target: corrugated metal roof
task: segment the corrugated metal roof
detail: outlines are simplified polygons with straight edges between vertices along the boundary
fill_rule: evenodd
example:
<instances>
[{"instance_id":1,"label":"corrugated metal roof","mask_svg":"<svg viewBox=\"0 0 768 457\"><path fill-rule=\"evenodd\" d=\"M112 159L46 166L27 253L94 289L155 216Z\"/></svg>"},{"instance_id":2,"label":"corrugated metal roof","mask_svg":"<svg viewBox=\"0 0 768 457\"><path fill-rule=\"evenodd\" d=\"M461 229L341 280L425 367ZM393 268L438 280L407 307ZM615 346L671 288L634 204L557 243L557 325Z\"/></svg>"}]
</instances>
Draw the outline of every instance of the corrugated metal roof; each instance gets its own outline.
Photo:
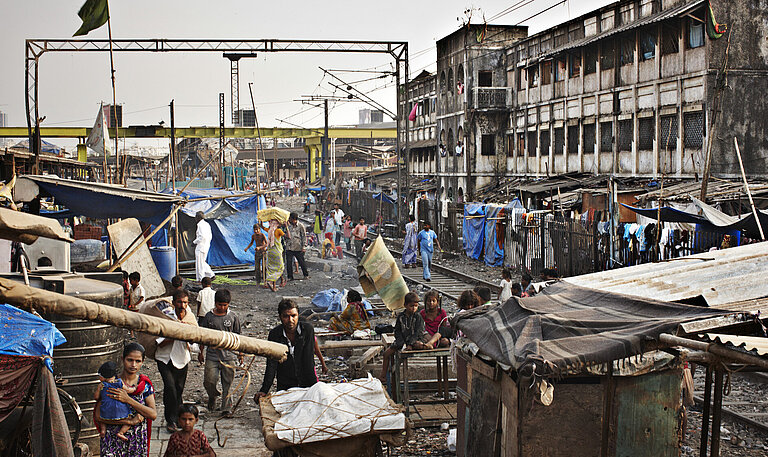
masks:
<instances>
[{"instance_id":1,"label":"corrugated metal roof","mask_svg":"<svg viewBox=\"0 0 768 457\"><path fill-rule=\"evenodd\" d=\"M607 37L627 31L632 30L670 18L682 15L699 6L704 4L704 0L693 0L695 1L687 2L670 9L661 11L657 13L595 35L571 42L545 53L535 56L530 56L533 58L540 58L549 56L571 49L584 46Z\"/></svg>"},{"instance_id":2,"label":"corrugated metal roof","mask_svg":"<svg viewBox=\"0 0 768 457\"><path fill-rule=\"evenodd\" d=\"M645 264L568 278L564 281L585 287L667 301L679 301L702 296L710 306L728 308L728 304L738 304L743 308L749 307L751 299L756 306L762 307L766 301L757 299L768 297L768 241L723 250L719 250L680 258L664 262Z\"/></svg>"},{"instance_id":3,"label":"corrugated metal roof","mask_svg":"<svg viewBox=\"0 0 768 457\"><path fill-rule=\"evenodd\" d=\"M768 355L768 338L763 337L743 336L725 334L709 333L702 335L710 341L732 346L763 356Z\"/></svg>"}]
</instances>

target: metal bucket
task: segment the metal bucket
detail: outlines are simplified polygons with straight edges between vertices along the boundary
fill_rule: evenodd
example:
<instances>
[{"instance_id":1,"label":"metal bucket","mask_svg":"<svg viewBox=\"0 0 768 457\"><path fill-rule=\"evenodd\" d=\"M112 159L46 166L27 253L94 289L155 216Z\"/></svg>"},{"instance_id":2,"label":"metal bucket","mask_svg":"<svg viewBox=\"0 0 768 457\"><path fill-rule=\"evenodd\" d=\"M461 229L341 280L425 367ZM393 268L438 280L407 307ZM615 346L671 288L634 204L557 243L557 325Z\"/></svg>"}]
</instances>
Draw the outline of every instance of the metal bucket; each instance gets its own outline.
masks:
<instances>
[{"instance_id":1,"label":"metal bucket","mask_svg":"<svg viewBox=\"0 0 768 457\"><path fill-rule=\"evenodd\" d=\"M83 426L79 441L86 443L95 455L99 452L99 435L93 423L94 395L100 384L97 373L99 368L104 362L112 361L120 365L126 330L116 327L54 314L42 316L46 319L54 323L67 339L66 343L54 349L54 376L65 380L61 387L76 399L84 414ZM58 272L49 274L37 274L30 277L30 285L102 304L119 308L123 308L123 290L121 285L110 282L85 278L79 275ZM119 273L114 275L117 279L122 280Z\"/></svg>"}]
</instances>

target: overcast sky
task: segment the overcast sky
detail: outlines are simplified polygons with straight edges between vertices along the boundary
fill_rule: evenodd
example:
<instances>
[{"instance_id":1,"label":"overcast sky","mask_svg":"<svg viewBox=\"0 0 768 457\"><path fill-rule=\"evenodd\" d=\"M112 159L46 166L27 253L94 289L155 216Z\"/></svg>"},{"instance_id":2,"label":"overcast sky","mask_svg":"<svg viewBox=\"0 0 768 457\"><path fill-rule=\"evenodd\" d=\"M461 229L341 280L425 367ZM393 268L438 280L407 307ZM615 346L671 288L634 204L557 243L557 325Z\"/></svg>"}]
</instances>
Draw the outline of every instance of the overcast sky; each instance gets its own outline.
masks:
<instances>
[{"instance_id":1,"label":"overcast sky","mask_svg":"<svg viewBox=\"0 0 768 457\"><path fill-rule=\"evenodd\" d=\"M111 0L113 38L186 38L368 40L408 41L411 56L411 77L423 69L434 70L435 41L457 29L466 9L474 7L473 22L481 22L515 6L515 10L490 22L497 24L515 24L555 4L561 4L526 22L531 34L611 2L606 0L491 0L469 3L465 0L316 1L190 0L181 1ZM124 125L154 124L162 120L169 123L168 103L175 98L177 126L218 125L218 93L226 93L227 126L231 123L229 65L220 52L203 53L116 53L117 102L124 105ZM315 128L322 124L322 111L293 100L308 94L331 94L334 90L317 66L334 69L365 69L390 70L392 59L384 55L271 53L240 61L240 108L251 106L247 85L251 81L261 127L288 126L277 119ZM69 38L82 23L76 13L85 0L2 0L0 19L0 63L0 111L7 113L10 126L25 126L24 97L24 39ZM46 53L39 65L39 108L47 126L92 126L100 101L111 102L108 53ZM390 77L357 85L375 99L394 111L394 88ZM361 103L340 103L332 108L331 124L356 124ZM337 74L352 81L378 75L358 73ZM106 25L84 38L108 38Z\"/></svg>"}]
</instances>

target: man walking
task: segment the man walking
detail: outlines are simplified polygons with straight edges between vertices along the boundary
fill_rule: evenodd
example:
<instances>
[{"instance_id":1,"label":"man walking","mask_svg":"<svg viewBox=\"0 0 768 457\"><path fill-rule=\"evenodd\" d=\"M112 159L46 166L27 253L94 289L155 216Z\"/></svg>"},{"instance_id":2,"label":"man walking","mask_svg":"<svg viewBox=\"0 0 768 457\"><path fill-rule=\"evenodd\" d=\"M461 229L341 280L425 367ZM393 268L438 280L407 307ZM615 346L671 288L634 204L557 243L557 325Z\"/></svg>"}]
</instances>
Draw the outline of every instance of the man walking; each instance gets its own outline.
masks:
<instances>
[{"instance_id":1,"label":"man walking","mask_svg":"<svg viewBox=\"0 0 768 457\"><path fill-rule=\"evenodd\" d=\"M204 213L199 210L196 214L197 227L196 236L193 242L195 246L195 259L196 281L200 281L204 277L214 277L215 275L210 267L207 263L207 258L212 238L212 231L210 225L205 220Z\"/></svg>"},{"instance_id":2,"label":"man walking","mask_svg":"<svg viewBox=\"0 0 768 457\"><path fill-rule=\"evenodd\" d=\"M189 342L165 339L159 343L154 356L163 384L163 396L164 412L167 430L172 433L178 431L178 409L183 404L182 396L186 381L188 368L191 357ZM189 294L185 289L175 290L172 296L172 303L178 321L192 325L194 318L186 319L189 308Z\"/></svg>"},{"instance_id":3,"label":"man walking","mask_svg":"<svg viewBox=\"0 0 768 457\"><path fill-rule=\"evenodd\" d=\"M340 208L338 203L334 203L333 216L336 231L335 240L335 244L339 247L341 242L343 221L345 215L344 211Z\"/></svg>"},{"instance_id":4,"label":"man walking","mask_svg":"<svg viewBox=\"0 0 768 457\"><path fill-rule=\"evenodd\" d=\"M423 278L427 281L431 281L431 274L430 269L432 261L433 249L433 242L437 242L438 249L442 250L441 248L435 232L431 230L431 225L429 222L425 222L423 226L423 230L418 233L417 240L422 259L423 271Z\"/></svg>"},{"instance_id":5,"label":"man walking","mask_svg":"<svg viewBox=\"0 0 768 457\"><path fill-rule=\"evenodd\" d=\"M203 385L208 395L208 408L211 412L215 407L217 397L222 394L221 410L225 412L229 411L231 407L231 401L228 397L230 388L234 378L235 354L230 351L209 346L205 352L205 346L201 346L198 361L205 364ZM215 295L215 305L213 310L208 312L199 322L200 327L240 334L241 328L238 316L229 310L229 306L231 299L231 293L225 289L219 289ZM222 392L218 392L217 385L221 377ZM237 358L241 364L244 356L238 353Z\"/></svg>"},{"instance_id":6,"label":"man walking","mask_svg":"<svg viewBox=\"0 0 768 457\"><path fill-rule=\"evenodd\" d=\"M367 237L367 227L365 224L365 218L360 216L359 223L353 228L352 234L354 238L355 244L355 253L357 258L362 259L363 245L364 242Z\"/></svg>"},{"instance_id":7,"label":"man walking","mask_svg":"<svg viewBox=\"0 0 768 457\"><path fill-rule=\"evenodd\" d=\"M287 260L286 264L288 279L294 281L294 276L293 259L296 258L303 273L305 279L309 278L308 272L305 261L304 254L306 246L306 230L303 224L298 224L298 216L294 211L289 216L287 228L286 256Z\"/></svg>"}]
</instances>

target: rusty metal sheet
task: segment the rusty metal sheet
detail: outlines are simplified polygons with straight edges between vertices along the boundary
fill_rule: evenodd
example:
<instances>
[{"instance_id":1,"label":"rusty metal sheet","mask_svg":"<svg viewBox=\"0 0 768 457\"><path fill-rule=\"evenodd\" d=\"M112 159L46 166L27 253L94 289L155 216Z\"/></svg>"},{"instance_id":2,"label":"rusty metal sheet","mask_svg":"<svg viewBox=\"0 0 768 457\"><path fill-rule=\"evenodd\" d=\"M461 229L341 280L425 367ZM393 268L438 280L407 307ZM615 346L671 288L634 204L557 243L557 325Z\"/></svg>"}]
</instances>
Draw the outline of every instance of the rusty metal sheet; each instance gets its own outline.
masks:
<instances>
[{"instance_id":1,"label":"rusty metal sheet","mask_svg":"<svg viewBox=\"0 0 768 457\"><path fill-rule=\"evenodd\" d=\"M733 346L738 348L764 356L768 355L768 338L763 337L745 336L712 333L708 333L704 336L711 341Z\"/></svg>"},{"instance_id":2,"label":"rusty metal sheet","mask_svg":"<svg viewBox=\"0 0 768 457\"><path fill-rule=\"evenodd\" d=\"M681 388L682 370L675 369L637 377L623 378L615 378L615 389L612 420L615 424L615 452L608 454L618 456L653 457L677 457L679 453L679 443L681 428L679 419L682 406L681 399Z\"/></svg>"}]
</instances>

